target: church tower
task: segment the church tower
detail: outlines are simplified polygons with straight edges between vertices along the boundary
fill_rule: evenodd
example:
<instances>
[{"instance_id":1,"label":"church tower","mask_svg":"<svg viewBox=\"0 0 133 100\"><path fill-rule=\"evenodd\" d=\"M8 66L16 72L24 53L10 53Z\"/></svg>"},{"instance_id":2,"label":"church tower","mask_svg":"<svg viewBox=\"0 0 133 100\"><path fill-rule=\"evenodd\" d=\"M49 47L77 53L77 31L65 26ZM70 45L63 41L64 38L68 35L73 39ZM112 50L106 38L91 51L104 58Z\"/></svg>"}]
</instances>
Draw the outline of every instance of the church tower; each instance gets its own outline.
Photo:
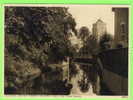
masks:
<instances>
[{"instance_id":1,"label":"church tower","mask_svg":"<svg viewBox=\"0 0 133 100\"><path fill-rule=\"evenodd\" d=\"M96 21L97 22L93 24L92 32L95 37L99 40L101 36L105 33L106 33L107 29L106 27L106 23L105 23L100 19L99 19Z\"/></svg>"}]
</instances>

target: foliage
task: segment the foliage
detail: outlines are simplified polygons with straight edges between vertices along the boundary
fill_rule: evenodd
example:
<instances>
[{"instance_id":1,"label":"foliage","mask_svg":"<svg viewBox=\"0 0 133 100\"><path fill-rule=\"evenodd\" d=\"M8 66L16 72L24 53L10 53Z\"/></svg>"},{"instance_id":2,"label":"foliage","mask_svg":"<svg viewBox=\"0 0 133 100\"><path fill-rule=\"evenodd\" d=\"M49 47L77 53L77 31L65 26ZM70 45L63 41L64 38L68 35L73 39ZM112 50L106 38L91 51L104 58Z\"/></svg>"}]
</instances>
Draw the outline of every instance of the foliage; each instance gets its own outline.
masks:
<instances>
[{"instance_id":1,"label":"foliage","mask_svg":"<svg viewBox=\"0 0 133 100\"><path fill-rule=\"evenodd\" d=\"M56 63L60 62L66 58L66 56L69 56L73 54L73 50L70 42L66 36L70 33L67 31L71 30L75 32L75 28L76 24L74 18L67 12L68 8L62 7L6 7L5 10L5 61L5 71L6 81L9 82L8 77L10 75L6 74L11 71L10 69L11 65L14 69L16 65L16 64L21 65L22 68L23 66L23 69L27 69L30 73L32 71L26 66L30 66L31 68L35 68L35 65L38 70L40 70L44 67L49 63ZM13 69L13 73L16 73L15 69L14 71ZM17 76L13 76L13 78L17 78ZM14 84L13 79L11 82ZM11 63L7 63L8 60Z\"/></svg>"},{"instance_id":2,"label":"foliage","mask_svg":"<svg viewBox=\"0 0 133 100\"><path fill-rule=\"evenodd\" d=\"M83 41L89 36L90 32L88 28L89 27L83 26L79 29L79 36Z\"/></svg>"},{"instance_id":3,"label":"foliage","mask_svg":"<svg viewBox=\"0 0 133 100\"><path fill-rule=\"evenodd\" d=\"M86 40L85 42L84 40L84 46L80 49L79 53L85 55L90 56L91 56L97 53L98 51L98 43L96 37L92 35L89 35ZM84 53L85 53L86 54L84 54Z\"/></svg>"},{"instance_id":4,"label":"foliage","mask_svg":"<svg viewBox=\"0 0 133 100\"><path fill-rule=\"evenodd\" d=\"M103 50L105 50L111 48L112 43L113 39L113 36L108 33L106 33L101 36L99 41L100 51Z\"/></svg>"}]
</instances>

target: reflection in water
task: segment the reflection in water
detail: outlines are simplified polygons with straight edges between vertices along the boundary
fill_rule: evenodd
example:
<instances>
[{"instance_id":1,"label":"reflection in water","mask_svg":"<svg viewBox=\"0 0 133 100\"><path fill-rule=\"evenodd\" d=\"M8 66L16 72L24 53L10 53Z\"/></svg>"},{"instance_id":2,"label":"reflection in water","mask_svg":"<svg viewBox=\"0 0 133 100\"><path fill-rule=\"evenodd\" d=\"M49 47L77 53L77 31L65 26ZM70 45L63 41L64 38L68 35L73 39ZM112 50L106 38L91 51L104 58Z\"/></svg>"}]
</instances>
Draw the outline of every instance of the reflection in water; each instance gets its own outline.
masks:
<instances>
[{"instance_id":1,"label":"reflection in water","mask_svg":"<svg viewBox=\"0 0 133 100\"><path fill-rule=\"evenodd\" d=\"M87 81L88 87L89 87L86 92L81 91L81 86L80 88L79 82L82 82L87 80L87 77L83 80L85 73L80 67L80 65L76 64L76 67L78 71L77 75L72 77L70 81L70 82L73 86L73 88L71 90L71 95L92 95L90 96L95 95L97 94L93 93L93 91L92 84ZM86 83L82 84L85 85L86 85Z\"/></svg>"},{"instance_id":2,"label":"reflection in water","mask_svg":"<svg viewBox=\"0 0 133 100\"><path fill-rule=\"evenodd\" d=\"M73 86L71 90L70 95L89 95L93 96L91 95L96 95L93 91L92 85L90 81L89 83L89 78L88 80L89 77L86 72L82 69L81 70L81 65L77 64L75 64L71 66L70 69L74 68L74 70L77 70L77 71L76 75L70 75L71 77L69 81L72 85ZM76 38L78 37L72 32L71 32L72 34L69 38L69 39L71 42L71 43L75 48L77 52L78 54L79 52L79 50L84 46L83 42L80 38ZM76 65L76 69L75 69L74 65L75 67ZM73 74L75 73L73 72L72 72Z\"/></svg>"}]
</instances>

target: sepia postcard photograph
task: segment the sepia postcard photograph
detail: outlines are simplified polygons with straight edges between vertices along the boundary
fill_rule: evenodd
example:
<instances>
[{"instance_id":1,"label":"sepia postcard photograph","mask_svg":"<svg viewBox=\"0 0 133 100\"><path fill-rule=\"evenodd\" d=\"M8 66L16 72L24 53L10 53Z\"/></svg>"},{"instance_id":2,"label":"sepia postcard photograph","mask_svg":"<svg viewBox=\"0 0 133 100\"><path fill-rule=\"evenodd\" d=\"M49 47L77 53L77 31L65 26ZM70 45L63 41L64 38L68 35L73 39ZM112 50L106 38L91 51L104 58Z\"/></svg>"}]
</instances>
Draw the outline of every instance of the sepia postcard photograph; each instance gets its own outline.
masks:
<instances>
[{"instance_id":1,"label":"sepia postcard photograph","mask_svg":"<svg viewBox=\"0 0 133 100\"><path fill-rule=\"evenodd\" d=\"M128 84L129 82L128 77L129 71L128 62L129 26L129 15L130 7L127 5L56 5L52 4L46 5L28 5L4 5L4 33L5 37L4 58L4 95L7 96L21 95L40 96L80 96L84 97L111 96L128 96L129 92Z\"/></svg>"}]
</instances>

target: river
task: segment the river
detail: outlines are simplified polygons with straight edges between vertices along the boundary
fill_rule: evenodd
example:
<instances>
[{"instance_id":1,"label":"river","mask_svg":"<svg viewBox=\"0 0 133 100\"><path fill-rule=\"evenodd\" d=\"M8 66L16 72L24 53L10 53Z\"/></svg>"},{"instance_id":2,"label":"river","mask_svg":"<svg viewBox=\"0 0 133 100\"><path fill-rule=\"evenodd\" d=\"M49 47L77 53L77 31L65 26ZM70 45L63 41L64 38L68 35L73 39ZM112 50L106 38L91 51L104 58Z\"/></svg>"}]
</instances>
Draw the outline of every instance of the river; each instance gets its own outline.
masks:
<instances>
[{"instance_id":1,"label":"river","mask_svg":"<svg viewBox=\"0 0 133 100\"><path fill-rule=\"evenodd\" d=\"M89 88L86 92L82 92L79 85L79 81L82 81L83 77L83 76L85 73L80 67L80 65L76 64L76 65L78 71L77 75L71 78L70 82L73 86L72 90L71 88L71 93L69 94L74 95L86 95L91 96L96 95L93 91L92 85L93 84L89 83L88 82ZM84 83L83 85L85 85ZM85 80L86 80L86 79L85 78Z\"/></svg>"},{"instance_id":2,"label":"river","mask_svg":"<svg viewBox=\"0 0 133 100\"><path fill-rule=\"evenodd\" d=\"M83 78L86 73L82 70L84 69L81 69L80 65L81 66L80 64L75 64L76 68L78 71L76 75L74 76L69 80L70 82L73 86L71 90L70 95L83 95L92 96L96 95L93 91L92 84L88 82L87 82L84 84L83 85L87 84L89 87L90 88L86 90L88 91L83 92L82 90L81 92L81 87L79 86L79 82L84 80L83 79ZM77 37L73 32L72 35L69 39L70 40L72 45L75 47L76 47L77 53L79 51L82 46L83 48L83 43L81 39L77 38ZM84 81L88 80L86 78L85 77ZM88 75L87 77L89 77Z\"/></svg>"}]
</instances>

